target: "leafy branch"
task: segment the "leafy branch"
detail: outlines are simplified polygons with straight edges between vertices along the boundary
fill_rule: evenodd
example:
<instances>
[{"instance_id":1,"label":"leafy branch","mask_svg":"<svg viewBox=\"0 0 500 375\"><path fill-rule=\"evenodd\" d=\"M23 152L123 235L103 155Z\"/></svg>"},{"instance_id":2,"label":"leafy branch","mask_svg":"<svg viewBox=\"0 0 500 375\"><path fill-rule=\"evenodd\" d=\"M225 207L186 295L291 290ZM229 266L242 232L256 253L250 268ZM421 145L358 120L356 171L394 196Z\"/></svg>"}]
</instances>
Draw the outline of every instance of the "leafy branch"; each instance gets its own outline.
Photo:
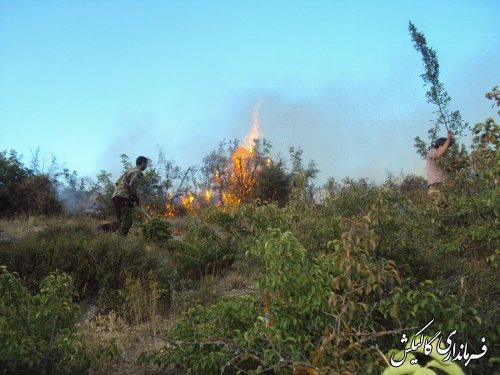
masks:
<instances>
[{"instance_id":1,"label":"leafy branch","mask_svg":"<svg viewBox=\"0 0 500 375\"><path fill-rule=\"evenodd\" d=\"M435 127L428 130L428 134L432 143L436 140L440 125L443 123L447 131L451 131L460 137L468 124L463 122L462 116L459 111L451 111L449 107L451 99L439 78L439 64L436 51L427 45L426 39L423 33L418 31L415 25L410 20L409 25L409 30L412 40L414 48L421 53L425 71L421 76L424 82L424 86L429 86L429 90L426 92L427 102L434 104L438 107L437 111L438 117ZM425 144L418 136L415 140L418 153L425 157L426 150Z\"/></svg>"}]
</instances>

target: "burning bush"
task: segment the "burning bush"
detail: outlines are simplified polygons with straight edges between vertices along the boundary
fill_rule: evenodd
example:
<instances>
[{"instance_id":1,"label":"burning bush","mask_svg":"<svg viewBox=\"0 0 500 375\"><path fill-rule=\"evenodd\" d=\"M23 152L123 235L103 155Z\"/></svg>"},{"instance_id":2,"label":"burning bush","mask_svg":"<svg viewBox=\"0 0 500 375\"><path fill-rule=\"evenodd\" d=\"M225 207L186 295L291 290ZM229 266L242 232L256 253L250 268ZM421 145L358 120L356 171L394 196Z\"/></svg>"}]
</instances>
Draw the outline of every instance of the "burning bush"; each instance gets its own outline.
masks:
<instances>
[{"instance_id":1,"label":"burning bush","mask_svg":"<svg viewBox=\"0 0 500 375\"><path fill-rule=\"evenodd\" d=\"M201 185L196 185L202 188L197 192L186 190L179 196L170 192L165 214L168 217L190 213L194 213L197 209L212 205L220 206L224 210L250 201L277 202L282 206L287 202L290 194L293 177L298 175L305 176L304 188L311 189L311 181L316 175L318 171L314 162L310 162L306 169L302 163L302 148L290 147L292 169L289 173L282 159L274 160L271 155L271 143L262 138L262 133L259 127L259 103L254 107L251 129L242 142L236 140L220 142L218 149L213 151L203 159L203 166L201 170L204 180Z\"/></svg>"},{"instance_id":2,"label":"burning bush","mask_svg":"<svg viewBox=\"0 0 500 375\"><path fill-rule=\"evenodd\" d=\"M260 174L265 168L269 168L271 159L265 155L270 150L270 144L264 141L251 140L238 144L236 141L220 143L219 150L213 152L203 159L204 165L202 170L206 180L205 197L214 198L219 206L230 207L243 203L255 198L255 188Z\"/></svg>"}]
</instances>

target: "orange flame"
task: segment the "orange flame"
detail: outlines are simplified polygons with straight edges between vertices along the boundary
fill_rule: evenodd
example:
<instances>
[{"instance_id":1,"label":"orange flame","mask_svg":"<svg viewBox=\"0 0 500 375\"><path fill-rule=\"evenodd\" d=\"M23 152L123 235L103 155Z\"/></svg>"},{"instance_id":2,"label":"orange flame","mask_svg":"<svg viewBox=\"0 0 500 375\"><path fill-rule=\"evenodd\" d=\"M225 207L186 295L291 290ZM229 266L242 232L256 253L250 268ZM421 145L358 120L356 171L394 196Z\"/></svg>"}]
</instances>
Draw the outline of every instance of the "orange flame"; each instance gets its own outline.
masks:
<instances>
[{"instance_id":1,"label":"orange flame","mask_svg":"<svg viewBox=\"0 0 500 375\"><path fill-rule=\"evenodd\" d=\"M190 192L189 192L183 197L181 197L181 200L182 204L187 211L191 213L194 212L194 207L193 203L194 201L194 197L192 193Z\"/></svg>"},{"instance_id":2,"label":"orange flame","mask_svg":"<svg viewBox=\"0 0 500 375\"><path fill-rule=\"evenodd\" d=\"M168 194L168 199L166 205L165 217L171 217L175 216L175 208L173 202L173 194L174 193L170 192Z\"/></svg>"},{"instance_id":3,"label":"orange flame","mask_svg":"<svg viewBox=\"0 0 500 375\"><path fill-rule=\"evenodd\" d=\"M250 131L245 137L243 141L233 152L230 158L230 165L226 166L227 186L222 186L223 181L218 173L214 176L215 184L222 193L221 199L224 206L234 206L250 198L252 194L256 179L257 163L255 159L255 141L263 136L259 126L259 112L261 104L259 101L254 107L252 115L252 123Z\"/></svg>"},{"instance_id":4,"label":"orange flame","mask_svg":"<svg viewBox=\"0 0 500 375\"><path fill-rule=\"evenodd\" d=\"M204 197L207 202L209 202L213 193L213 190L211 189L205 189L204 192Z\"/></svg>"},{"instance_id":5,"label":"orange flame","mask_svg":"<svg viewBox=\"0 0 500 375\"><path fill-rule=\"evenodd\" d=\"M259 118L261 102L258 102L254 107L252 114L252 122L250 131L245 137L241 145L246 148L249 152L253 153L254 148L255 144L255 140L261 138L263 134L260 128L260 120Z\"/></svg>"},{"instance_id":6,"label":"orange flame","mask_svg":"<svg viewBox=\"0 0 500 375\"><path fill-rule=\"evenodd\" d=\"M255 141L263 136L259 123L259 112L261 104L259 101L253 108L252 117L252 122L250 130L238 147L234 150L229 159L228 165L218 172L215 172L213 178L221 203L225 207L229 207L237 205L244 201L248 200L252 195L258 169L257 161L255 157ZM193 213L195 210L203 205L203 200L208 204L211 200L214 191L211 189L206 189L196 197L190 192L180 198L181 204L188 213ZM169 217L174 216L177 212L176 208L173 202L173 194L169 192L169 198L166 208L165 216ZM268 157L266 164L268 167L272 162Z\"/></svg>"}]
</instances>

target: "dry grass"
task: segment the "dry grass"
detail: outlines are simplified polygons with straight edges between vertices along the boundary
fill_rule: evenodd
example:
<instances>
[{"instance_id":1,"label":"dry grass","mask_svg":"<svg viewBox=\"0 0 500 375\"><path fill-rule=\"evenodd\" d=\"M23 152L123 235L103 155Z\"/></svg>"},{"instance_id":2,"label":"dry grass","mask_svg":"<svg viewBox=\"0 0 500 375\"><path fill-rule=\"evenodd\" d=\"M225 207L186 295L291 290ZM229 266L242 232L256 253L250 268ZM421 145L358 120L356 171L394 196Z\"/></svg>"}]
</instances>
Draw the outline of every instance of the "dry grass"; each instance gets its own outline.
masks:
<instances>
[{"instance_id":1,"label":"dry grass","mask_svg":"<svg viewBox=\"0 0 500 375\"><path fill-rule=\"evenodd\" d=\"M236 262L230 270L218 276L214 275L206 276L190 286L186 286L180 290L174 290L170 292L171 303L169 311L165 312L160 311L158 302L164 292L152 278L147 284L135 279L128 279L125 289L121 292L125 298L120 314L113 312L98 315L85 323L81 323L84 333L84 343L86 350L90 353L94 353L114 341L118 350L118 357L111 359L103 357L99 361L98 368L93 370L95 374L142 374L177 373L174 368L160 368L137 364L137 359L142 352L158 350L166 344L158 336L168 336L169 329L176 321L181 318L188 309L197 305L209 306L225 296L233 296L254 293L253 284L255 279L258 275L257 267L246 267L242 264Z\"/></svg>"},{"instance_id":2,"label":"dry grass","mask_svg":"<svg viewBox=\"0 0 500 375\"><path fill-rule=\"evenodd\" d=\"M147 321L154 335L158 330L158 324L160 313L160 298L168 291L165 289L161 289L157 281L150 275L146 285L139 279L133 279L129 277L126 279L125 290L120 292L124 298L124 302L122 308L122 316L132 324L138 326Z\"/></svg>"},{"instance_id":3,"label":"dry grass","mask_svg":"<svg viewBox=\"0 0 500 375\"><path fill-rule=\"evenodd\" d=\"M91 374L177 374L174 368L161 368L137 364L137 359L141 353L161 349L165 344L158 336L167 335L170 328L189 308L197 305L210 306L225 296L233 296L255 293L254 283L260 276L260 266L246 259L236 261L227 269L215 274L208 275L196 281L180 278L177 290L162 290L152 275L147 281L129 278L120 292L124 302L119 310L96 314L97 308L82 318L79 324L83 333L83 344L86 352L95 358L97 352L109 353L112 345L116 345L118 355L113 357L101 355L92 369ZM32 233L40 232L49 227L77 224L96 228L102 221L85 217L70 218L66 217L34 217L0 220L0 240L20 240ZM188 218L175 219L172 222L173 234L180 236L198 219ZM170 304L168 311L162 310L161 298L165 297L165 293L170 293ZM160 262L170 262L168 253L164 253ZM227 234L217 234L223 237Z\"/></svg>"},{"instance_id":4,"label":"dry grass","mask_svg":"<svg viewBox=\"0 0 500 375\"><path fill-rule=\"evenodd\" d=\"M258 267L246 267L244 272L239 269L240 264L236 262L231 269L224 273L219 275L208 275L200 279L195 285L191 287L180 284L183 288L179 291L172 291L171 300L171 309L170 313L172 317L177 317L190 308L198 305L205 306L209 306L215 303L223 297L228 296L235 296L255 293L254 284L260 273Z\"/></svg>"},{"instance_id":5,"label":"dry grass","mask_svg":"<svg viewBox=\"0 0 500 375\"><path fill-rule=\"evenodd\" d=\"M77 224L84 224L96 228L101 224L110 223L117 219L113 217L101 220L86 216L76 216L72 217L62 216L22 216L20 217L5 219L0 219L0 239L9 240L19 240L31 233L43 231L46 227ZM131 228L128 236L133 236L138 234L138 222L136 221Z\"/></svg>"},{"instance_id":6,"label":"dry grass","mask_svg":"<svg viewBox=\"0 0 500 375\"><path fill-rule=\"evenodd\" d=\"M166 373L155 366L147 366L137 364L137 359L142 352L147 351L160 349L164 344L160 339L156 338L154 332L161 326L161 330L168 331L169 322L166 320L155 320L154 323L148 322L137 325L132 325L128 324L114 312L111 312L106 315L98 315L92 320L82 324L84 347L91 354L109 345L114 342L118 350L118 357L110 359L104 356L100 358L98 365L92 371L93 374L153 374Z\"/></svg>"},{"instance_id":7,"label":"dry grass","mask_svg":"<svg viewBox=\"0 0 500 375\"><path fill-rule=\"evenodd\" d=\"M230 236L225 229L216 224L204 222L202 219L196 216L187 216L183 217L172 217L167 219L170 225L173 238L179 240L183 240L183 234L193 225L198 225L204 227L221 240L226 241L228 240Z\"/></svg>"},{"instance_id":8,"label":"dry grass","mask_svg":"<svg viewBox=\"0 0 500 375\"><path fill-rule=\"evenodd\" d=\"M119 315L115 312L100 314L88 321L81 324L84 334L84 346L89 353L94 353L114 341L118 350L118 357L111 359L103 357L92 373L97 374L176 374L176 370L172 368L160 369L154 366L137 365L137 359L142 352L158 350L166 344L159 337L167 335L170 328L191 307L198 305L209 306L224 296L256 293L246 276L236 271L229 271L225 275L218 277L211 275L200 280L194 288L177 291L172 291L172 303L169 312L162 316L158 310L157 303L160 293L154 282L144 285L136 280L130 280L124 293L128 294L127 301L123 307L123 313ZM120 316L126 316L126 320Z\"/></svg>"},{"instance_id":9,"label":"dry grass","mask_svg":"<svg viewBox=\"0 0 500 375\"><path fill-rule=\"evenodd\" d=\"M74 224L85 224L95 227L100 224L98 220L88 217L73 217L53 216L49 217L43 216L30 216L26 217L21 217L6 219L0 219L0 237L3 238L17 240L21 239L31 233L35 233L43 231L46 227Z\"/></svg>"},{"instance_id":10,"label":"dry grass","mask_svg":"<svg viewBox=\"0 0 500 375\"><path fill-rule=\"evenodd\" d=\"M156 280L152 277L146 282L128 277L126 282L124 290L120 291L124 299L120 314L113 311L106 314L100 314L80 325L83 329L84 346L90 355L102 351L106 352L106 347L110 348L111 342L116 345L118 356L111 358L102 355L92 373L97 374L154 374L165 373L164 369L160 369L155 366L140 365L136 361L142 352L158 350L165 344L157 336L168 332L171 322L168 317L161 317L159 309L159 301L164 290L160 289Z\"/></svg>"},{"instance_id":11,"label":"dry grass","mask_svg":"<svg viewBox=\"0 0 500 375\"><path fill-rule=\"evenodd\" d=\"M25 236L30 233L42 231L46 227L51 223L58 223L63 220L60 218L53 218L35 217L31 216L27 218L1 219L0 222L0 236L5 239L19 240Z\"/></svg>"}]
</instances>

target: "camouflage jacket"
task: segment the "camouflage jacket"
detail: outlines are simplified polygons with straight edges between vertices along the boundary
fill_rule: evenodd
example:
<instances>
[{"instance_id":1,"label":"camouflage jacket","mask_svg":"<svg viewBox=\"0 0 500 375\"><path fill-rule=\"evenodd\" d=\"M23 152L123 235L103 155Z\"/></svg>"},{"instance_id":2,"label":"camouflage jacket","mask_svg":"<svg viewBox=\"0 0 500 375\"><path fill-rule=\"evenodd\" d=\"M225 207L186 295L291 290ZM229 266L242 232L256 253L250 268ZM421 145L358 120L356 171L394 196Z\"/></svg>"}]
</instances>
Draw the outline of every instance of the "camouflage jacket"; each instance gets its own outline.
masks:
<instances>
[{"instance_id":1,"label":"camouflage jacket","mask_svg":"<svg viewBox=\"0 0 500 375\"><path fill-rule=\"evenodd\" d=\"M137 189L138 183L143 174L139 167L129 169L119 178L115 184L115 189L112 198L119 197L128 198L137 203L140 203L137 194Z\"/></svg>"}]
</instances>

